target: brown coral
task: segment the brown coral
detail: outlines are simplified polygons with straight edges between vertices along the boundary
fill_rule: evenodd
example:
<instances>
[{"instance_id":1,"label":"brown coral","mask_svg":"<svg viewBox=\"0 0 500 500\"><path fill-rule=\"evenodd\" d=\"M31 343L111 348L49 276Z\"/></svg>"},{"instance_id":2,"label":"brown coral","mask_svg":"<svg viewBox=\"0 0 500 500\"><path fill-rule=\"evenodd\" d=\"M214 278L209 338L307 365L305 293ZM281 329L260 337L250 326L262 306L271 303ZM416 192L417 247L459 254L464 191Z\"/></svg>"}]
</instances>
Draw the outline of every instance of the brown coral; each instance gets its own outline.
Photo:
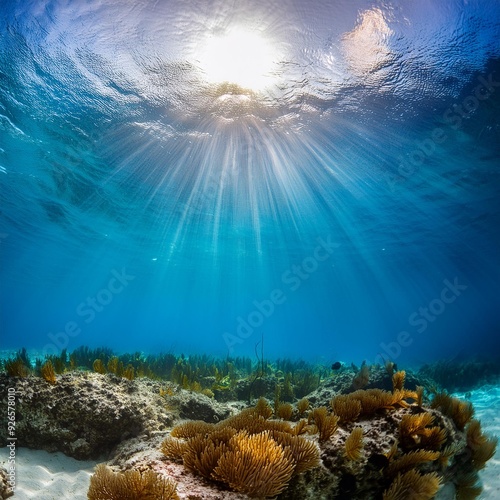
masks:
<instances>
[{"instance_id":1,"label":"brown coral","mask_svg":"<svg viewBox=\"0 0 500 500\"><path fill-rule=\"evenodd\" d=\"M282 446L290 449L295 464L294 475L298 474L305 471L318 466L320 463L320 456L319 449L316 443L304 438L284 432L275 431L270 434L276 442Z\"/></svg>"},{"instance_id":2,"label":"brown coral","mask_svg":"<svg viewBox=\"0 0 500 500\"><path fill-rule=\"evenodd\" d=\"M26 366L21 358L17 357L16 359L11 359L5 362L5 369L10 377L21 377L23 378L28 376L30 370Z\"/></svg>"},{"instance_id":3,"label":"brown coral","mask_svg":"<svg viewBox=\"0 0 500 500\"><path fill-rule=\"evenodd\" d=\"M49 359L48 361L43 364L41 368L41 374L44 379L48 382L52 384L56 384L56 375L53 364Z\"/></svg>"},{"instance_id":4,"label":"brown coral","mask_svg":"<svg viewBox=\"0 0 500 500\"><path fill-rule=\"evenodd\" d=\"M442 449L440 456L438 460L443 468L448 466L450 458L451 458L462 450L463 446L458 442L454 442Z\"/></svg>"},{"instance_id":5,"label":"brown coral","mask_svg":"<svg viewBox=\"0 0 500 500\"><path fill-rule=\"evenodd\" d=\"M433 498L439 489L440 483L440 479L436 472L421 475L417 470L413 469L403 474L398 474L388 489L383 494L383 500L406 500L410 499L429 500Z\"/></svg>"},{"instance_id":6,"label":"brown coral","mask_svg":"<svg viewBox=\"0 0 500 500\"><path fill-rule=\"evenodd\" d=\"M471 472L464 474L459 475L455 480L456 494L456 500L473 500L479 497L483 489L480 483L480 480L477 471L471 471Z\"/></svg>"},{"instance_id":7,"label":"brown coral","mask_svg":"<svg viewBox=\"0 0 500 500\"><path fill-rule=\"evenodd\" d=\"M387 476L394 476L398 473L403 473L423 463L436 460L440 457L440 453L438 452L423 450L419 450L415 451L412 451L403 455L397 459L391 461L386 471Z\"/></svg>"},{"instance_id":8,"label":"brown coral","mask_svg":"<svg viewBox=\"0 0 500 500\"><path fill-rule=\"evenodd\" d=\"M215 425L199 421L183 423L173 429L170 436L162 443L161 450L167 457L177 459L182 458L184 466L190 471L201 475L208 479L213 479L224 482L237 491L243 492L251 496L273 496L286 487L292 474L298 474L320 464L319 449L316 443L296 434L305 432L308 425L306 420L302 420L293 428L288 422L266 419L257 413L256 408L250 408ZM261 405L260 412L263 408L266 414L265 406Z\"/></svg>"},{"instance_id":9,"label":"brown coral","mask_svg":"<svg viewBox=\"0 0 500 500\"><path fill-rule=\"evenodd\" d=\"M362 406L360 400L350 396L351 395L340 395L335 397L331 401L331 406L333 410L334 414L339 415L341 423L356 421L360 414Z\"/></svg>"},{"instance_id":10,"label":"brown coral","mask_svg":"<svg viewBox=\"0 0 500 500\"><path fill-rule=\"evenodd\" d=\"M438 450L442 447L446 440L447 434L446 429L436 426L428 428L434 421L434 416L426 411L422 413L413 415L403 415L399 428L400 440L403 448L428 448L434 450Z\"/></svg>"},{"instance_id":11,"label":"brown coral","mask_svg":"<svg viewBox=\"0 0 500 500\"><path fill-rule=\"evenodd\" d=\"M464 430L465 426L472 418L474 413L474 409L472 403L455 398L445 393L439 393L434 396L430 407L440 409L444 414L452 419L459 430Z\"/></svg>"},{"instance_id":12,"label":"brown coral","mask_svg":"<svg viewBox=\"0 0 500 500\"><path fill-rule=\"evenodd\" d=\"M392 377L393 389L394 391L403 389L406 375L406 371L402 370L394 373Z\"/></svg>"},{"instance_id":13,"label":"brown coral","mask_svg":"<svg viewBox=\"0 0 500 500\"><path fill-rule=\"evenodd\" d=\"M292 429L292 434L295 435L300 435L306 433L308 429L308 423L306 419L300 419L295 425Z\"/></svg>"},{"instance_id":14,"label":"brown coral","mask_svg":"<svg viewBox=\"0 0 500 500\"><path fill-rule=\"evenodd\" d=\"M219 460L227 448L227 444L221 441L218 442L213 440L208 436L197 435L188 441L185 451L182 456L184 466L193 473L198 473L210 480L213 476L214 470Z\"/></svg>"},{"instance_id":15,"label":"brown coral","mask_svg":"<svg viewBox=\"0 0 500 500\"><path fill-rule=\"evenodd\" d=\"M348 460L356 461L360 459L362 455L363 443L363 429L360 427L355 427L347 438L345 442L345 454Z\"/></svg>"},{"instance_id":16,"label":"brown coral","mask_svg":"<svg viewBox=\"0 0 500 500\"><path fill-rule=\"evenodd\" d=\"M345 396L338 396L333 400L347 398L343 401L352 400L357 400L361 405L361 415L369 416L380 410L392 410L399 407L408 407L409 403L405 400L411 399L416 400L418 395L415 392L404 389L391 392L378 389L369 389L365 390L359 390ZM333 401L331 405L335 404Z\"/></svg>"},{"instance_id":17,"label":"brown coral","mask_svg":"<svg viewBox=\"0 0 500 500\"><path fill-rule=\"evenodd\" d=\"M201 420L194 420L192 421L188 421L178 425L172 429L171 434L172 437L183 438L191 438L199 434L204 434L213 431L215 427L214 424L208 423Z\"/></svg>"},{"instance_id":18,"label":"brown coral","mask_svg":"<svg viewBox=\"0 0 500 500\"><path fill-rule=\"evenodd\" d=\"M284 403L280 402L278 405L276 413L278 417L284 420L290 420L292 416L293 412L293 406L289 403Z\"/></svg>"},{"instance_id":19,"label":"brown coral","mask_svg":"<svg viewBox=\"0 0 500 500\"><path fill-rule=\"evenodd\" d=\"M261 416L265 419L267 419L271 417L273 413L273 411L271 407L265 398L261 397L257 402L253 411L257 414Z\"/></svg>"},{"instance_id":20,"label":"brown coral","mask_svg":"<svg viewBox=\"0 0 500 500\"><path fill-rule=\"evenodd\" d=\"M472 460L474 467L478 470L483 468L485 464L495 453L498 439L496 438L488 438L482 431L480 422L477 420L472 420L467 427L466 432L467 445L472 452Z\"/></svg>"},{"instance_id":21,"label":"brown coral","mask_svg":"<svg viewBox=\"0 0 500 500\"><path fill-rule=\"evenodd\" d=\"M267 431L259 434L249 435L243 431L235 435L229 443L230 449L220 457L214 471L214 477L226 483L233 489L253 497L274 497L283 491L287 486L294 471L294 462L290 451L279 446L269 435Z\"/></svg>"},{"instance_id":22,"label":"brown coral","mask_svg":"<svg viewBox=\"0 0 500 500\"><path fill-rule=\"evenodd\" d=\"M487 440L477 448L472 451L472 463L475 469L479 470L485 467L487 461L491 459L494 455L496 451L496 447L498 442L498 437L492 438L487 438Z\"/></svg>"},{"instance_id":23,"label":"brown coral","mask_svg":"<svg viewBox=\"0 0 500 500\"><path fill-rule=\"evenodd\" d=\"M105 374L107 371L105 366L101 359L96 359L93 364L93 368L96 373Z\"/></svg>"},{"instance_id":24,"label":"brown coral","mask_svg":"<svg viewBox=\"0 0 500 500\"><path fill-rule=\"evenodd\" d=\"M162 453L167 457L173 459L182 459L183 454L187 451L187 442L183 440L175 438L169 436L162 442L161 449Z\"/></svg>"},{"instance_id":25,"label":"brown coral","mask_svg":"<svg viewBox=\"0 0 500 500\"><path fill-rule=\"evenodd\" d=\"M88 495L88 500L136 500L140 499L171 500L178 500L179 498L176 492L176 484L171 480L162 477L150 470L143 473L135 470L130 470L123 473L116 473L106 466L101 464L96 467L94 475L91 477Z\"/></svg>"},{"instance_id":26,"label":"brown coral","mask_svg":"<svg viewBox=\"0 0 500 500\"><path fill-rule=\"evenodd\" d=\"M251 434L262 432L265 430L276 430L293 433L293 428L290 422L265 419L263 416L256 413L255 408L250 408L241 411L239 414L228 418L216 424L217 429L228 426L238 430L246 430Z\"/></svg>"},{"instance_id":27,"label":"brown coral","mask_svg":"<svg viewBox=\"0 0 500 500\"><path fill-rule=\"evenodd\" d=\"M296 402L297 408L297 412L298 410L299 415L303 415L309 408L310 404L309 400L307 398L303 398Z\"/></svg>"},{"instance_id":28,"label":"brown coral","mask_svg":"<svg viewBox=\"0 0 500 500\"><path fill-rule=\"evenodd\" d=\"M326 407L320 407L314 409L311 413L311 417L318 429L319 435L319 441L323 442L327 440L334 434L338 427L339 416L335 415L329 415Z\"/></svg>"},{"instance_id":29,"label":"brown coral","mask_svg":"<svg viewBox=\"0 0 500 500\"><path fill-rule=\"evenodd\" d=\"M135 377L135 371L133 366L129 364L123 371L123 372L122 376L127 379L129 380L133 380Z\"/></svg>"},{"instance_id":30,"label":"brown coral","mask_svg":"<svg viewBox=\"0 0 500 500\"><path fill-rule=\"evenodd\" d=\"M416 392L415 390L417 397L416 402L419 407L421 407L423 403L424 387L422 386L416 386Z\"/></svg>"}]
</instances>

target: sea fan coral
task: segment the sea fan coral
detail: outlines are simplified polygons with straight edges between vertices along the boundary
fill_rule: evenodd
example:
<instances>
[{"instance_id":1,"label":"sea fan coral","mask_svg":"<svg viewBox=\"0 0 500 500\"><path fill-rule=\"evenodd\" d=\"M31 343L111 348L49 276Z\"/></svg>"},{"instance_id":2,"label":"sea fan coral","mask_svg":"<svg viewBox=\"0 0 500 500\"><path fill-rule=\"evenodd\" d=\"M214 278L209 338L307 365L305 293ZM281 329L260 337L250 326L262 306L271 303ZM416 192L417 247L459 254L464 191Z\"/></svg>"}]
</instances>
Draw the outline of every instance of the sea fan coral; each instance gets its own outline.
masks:
<instances>
[{"instance_id":1,"label":"sea fan coral","mask_svg":"<svg viewBox=\"0 0 500 500\"><path fill-rule=\"evenodd\" d=\"M329 415L326 407L320 407L314 409L311 413L311 417L318 429L319 435L319 441L323 442L327 440L334 434L338 427L339 416L335 415Z\"/></svg>"},{"instance_id":2,"label":"sea fan coral","mask_svg":"<svg viewBox=\"0 0 500 500\"><path fill-rule=\"evenodd\" d=\"M403 474L398 474L389 488L383 494L383 500L406 500L410 499L429 500L433 498L439 489L440 483L440 479L437 473L420 474L417 470L413 469Z\"/></svg>"},{"instance_id":3,"label":"sea fan coral","mask_svg":"<svg viewBox=\"0 0 500 500\"><path fill-rule=\"evenodd\" d=\"M331 406L334 413L340 417L340 422L344 423L356 421L360 414L362 406L359 400L354 398L349 395L340 395L335 397L331 401Z\"/></svg>"},{"instance_id":4,"label":"sea fan coral","mask_svg":"<svg viewBox=\"0 0 500 500\"><path fill-rule=\"evenodd\" d=\"M408 407L407 399L417 400L417 394L413 391L403 389L392 392L386 391L379 389L369 389L365 390L359 390L345 396L337 396L334 400L338 398L342 401L353 400L357 400L361 405L361 415L369 416L381 409L392 410L398 407ZM337 403L332 402L332 406Z\"/></svg>"},{"instance_id":5,"label":"sea fan coral","mask_svg":"<svg viewBox=\"0 0 500 500\"><path fill-rule=\"evenodd\" d=\"M310 403L308 399L307 398L303 398L296 402L297 408L297 412L298 410L299 415L303 415L309 408L310 407Z\"/></svg>"},{"instance_id":6,"label":"sea fan coral","mask_svg":"<svg viewBox=\"0 0 500 500\"><path fill-rule=\"evenodd\" d=\"M208 436L197 435L188 441L185 451L182 456L184 465L191 472L200 474L210 480L213 476L214 470L219 460L227 448L226 443L221 441L217 442L213 440Z\"/></svg>"},{"instance_id":7,"label":"sea fan coral","mask_svg":"<svg viewBox=\"0 0 500 500\"><path fill-rule=\"evenodd\" d=\"M133 380L135 377L135 370L133 366L129 364L123 371L123 377L129 380Z\"/></svg>"},{"instance_id":8,"label":"sea fan coral","mask_svg":"<svg viewBox=\"0 0 500 500\"><path fill-rule=\"evenodd\" d=\"M393 389L394 391L403 389L406 375L406 373L403 369L402 371L398 371L394 373L392 377Z\"/></svg>"},{"instance_id":9,"label":"sea fan coral","mask_svg":"<svg viewBox=\"0 0 500 500\"><path fill-rule=\"evenodd\" d=\"M360 427L355 427L347 438L345 442L345 454L348 460L356 461L360 459L362 455L363 443L363 429Z\"/></svg>"},{"instance_id":10,"label":"sea fan coral","mask_svg":"<svg viewBox=\"0 0 500 500\"><path fill-rule=\"evenodd\" d=\"M289 403L281 403L281 401L278 405L276 415L280 418L284 420L290 420L292 416L293 412L293 406Z\"/></svg>"},{"instance_id":11,"label":"sea fan coral","mask_svg":"<svg viewBox=\"0 0 500 500\"><path fill-rule=\"evenodd\" d=\"M295 466L294 469L294 475L298 474L305 471L318 466L320 463L320 456L319 449L316 443L307 439L284 432L276 431L271 431L270 434L277 443L283 447L287 448L291 451Z\"/></svg>"},{"instance_id":12,"label":"sea fan coral","mask_svg":"<svg viewBox=\"0 0 500 500\"><path fill-rule=\"evenodd\" d=\"M52 363L50 360L48 361L42 365L41 370L41 374L44 379L48 382L52 384L56 384L56 374Z\"/></svg>"},{"instance_id":13,"label":"sea fan coral","mask_svg":"<svg viewBox=\"0 0 500 500\"><path fill-rule=\"evenodd\" d=\"M229 444L230 449L220 457L214 471L214 477L226 483L233 489L253 497L274 497L283 491L287 486L294 471L294 463L291 452L277 444L269 435L267 431L259 434L249 435L243 431L233 436Z\"/></svg>"},{"instance_id":14,"label":"sea fan coral","mask_svg":"<svg viewBox=\"0 0 500 500\"><path fill-rule=\"evenodd\" d=\"M137 500L141 499L170 500L178 500L179 498L176 492L176 485L172 480L163 478L150 470L143 473L135 470L130 470L123 473L116 473L106 466L101 464L96 467L94 475L91 477L88 495L88 500Z\"/></svg>"},{"instance_id":15,"label":"sea fan coral","mask_svg":"<svg viewBox=\"0 0 500 500\"><path fill-rule=\"evenodd\" d=\"M250 434L258 433L267 430L276 430L293 433L293 428L291 424L285 421L269 420L258 414L256 412L254 408L250 408L241 411L239 414L228 418L216 424L217 429L227 426L233 427L238 430L245 430Z\"/></svg>"},{"instance_id":16,"label":"sea fan coral","mask_svg":"<svg viewBox=\"0 0 500 500\"><path fill-rule=\"evenodd\" d=\"M306 433L308 429L308 423L306 419L300 419L295 425L292 429L292 434L295 435L300 435Z\"/></svg>"},{"instance_id":17,"label":"sea fan coral","mask_svg":"<svg viewBox=\"0 0 500 500\"><path fill-rule=\"evenodd\" d=\"M178 425L172 429L171 436L178 438L191 438L199 434L204 434L210 432L214 430L214 424L208 423L201 420L195 420L191 421L188 421Z\"/></svg>"},{"instance_id":18,"label":"sea fan coral","mask_svg":"<svg viewBox=\"0 0 500 500\"><path fill-rule=\"evenodd\" d=\"M480 479L477 471L471 471L471 472L459 475L455 480L456 494L456 500L473 500L479 497L483 489L480 483Z\"/></svg>"},{"instance_id":19,"label":"sea fan coral","mask_svg":"<svg viewBox=\"0 0 500 500\"><path fill-rule=\"evenodd\" d=\"M29 373L29 369L24 363L23 359L20 357L16 357L18 358L7 360L5 363L5 369L10 377L16 377L23 377L21 378L27 377Z\"/></svg>"},{"instance_id":20,"label":"sea fan coral","mask_svg":"<svg viewBox=\"0 0 500 500\"><path fill-rule=\"evenodd\" d=\"M428 448L434 450L438 450L442 447L446 440L447 434L446 429L436 426L428 428L434 421L434 416L426 411L422 413L413 415L403 415L399 428L400 440L403 448Z\"/></svg>"},{"instance_id":21,"label":"sea fan coral","mask_svg":"<svg viewBox=\"0 0 500 500\"><path fill-rule=\"evenodd\" d=\"M320 457L318 445L314 442L296 434L306 431L307 421L303 420L294 427L287 422L266 419L257 413L255 408L250 408L215 425L207 424L201 421L187 422L174 428L169 436L162 443L161 450L167 457L177 459L182 458L184 466L193 473L199 474L209 479L225 482L234 489L252 496L273 496L286 487L291 476L320 465Z\"/></svg>"},{"instance_id":22,"label":"sea fan coral","mask_svg":"<svg viewBox=\"0 0 500 500\"><path fill-rule=\"evenodd\" d=\"M475 469L479 470L485 467L487 461L491 459L495 454L498 441L497 437L487 439L481 446L476 449L472 451L472 463Z\"/></svg>"},{"instance_id":23,"label":"sea fan coral","mask_svg":"<svg viewBox=\"0 0 500 500\"><path fill-rule=\"evenodd\" d=\"M182 459L183 454L187 451L187 442L183 440L175 438L169 436L162 442L161 449L162 453L167 457L173 459Z\"/></svg>"},{"instance_id":24,"label":"sea fan coral","mask_svg":"<svg viewBox=\"0 0 500 500\"><path fill-rule=\"evenodd\" d=\"M267 419L271 417L273 413L273 411L271 407L265 398L261 397L257 402L253 411L264 418Z\"/></svg>"},{"instance_id":25,"label":"sea fan coral","mask_svg":"<svg viewBox=\"0 0 500 500\"><path fill-rule=\"evenodd\" d=\"M464 430L465 426L472 418L474 413L474 409L472 403L455 398L445 393L437 393L434 397L431 403L431 407L440 409L442 413L448 416L452 419L459 430Z\"/></svg>"},{"instance_id":26,"label":"sea fan coral","mask_svg":"<svg viewBox=\"0 0 500 500\"><path fill-rule=\"evenodd\" d=\"M440 453L438 452L423 450L419 450L415 451L412 451L403 455L397 459L391 461L386 471L387 476L394 476L398 473L403 473L423 463L436 460L440 457Z\"/></svg>"},{"instance_id":27,"label":"sea fan coral","mask_svg":"<svg viewBox=\"0 0 500 500\"><path fill-rule=\"evenodd\" d=\"M96 373L105 374L107 371L105 366L101 359L97 358L93 363L93 368Z\"/></svg>"},{"instance_id":28,"label":"sea fan coral","mask_svg":"<svg viewBox=\"0 0 500 500\"><path fill-rule=\"evenodd\" d=\"M419 407L421 407L423 403L424 387L422 386L416 386L416 390L415 390L417 397L416 402Z\"/></svg>"},{"instance_id":29,"label":"sea fan coral","mask_svg":"<svg viewBox=\"0 0 500 500\"><path fill-rule=\"evenodd\" d=\"M472 420L466 428L466 433L467 445L472 452L473 465L478 469L483 468L486 462L494 455L498 439L496 438L490 438L483 433L481 429L481 423L477 420Z\"/></svg>"}]
</instances>

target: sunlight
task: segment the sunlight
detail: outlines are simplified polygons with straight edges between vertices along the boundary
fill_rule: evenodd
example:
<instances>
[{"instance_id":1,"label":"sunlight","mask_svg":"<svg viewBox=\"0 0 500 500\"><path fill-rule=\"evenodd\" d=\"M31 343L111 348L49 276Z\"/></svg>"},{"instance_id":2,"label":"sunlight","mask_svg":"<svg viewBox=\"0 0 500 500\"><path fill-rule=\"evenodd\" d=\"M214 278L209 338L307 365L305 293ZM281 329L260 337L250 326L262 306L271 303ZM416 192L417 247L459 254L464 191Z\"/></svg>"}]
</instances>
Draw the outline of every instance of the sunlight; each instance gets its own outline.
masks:
<instances>
[{"instance_id":1,"label":"sunlight","mask_svg":"<svg viewBox=\"0 0 500 500\"><path fill-rule=\"evenodd\" d=\"M257 91L273 84L275 80L272 71L276 65L277 53L264 38L257 33L235 28L223 36L213 37L208 39L201 50L198 58L200 67L207 81L211 83L232 83L247 89Z\"/></svg>"}]
</instances>

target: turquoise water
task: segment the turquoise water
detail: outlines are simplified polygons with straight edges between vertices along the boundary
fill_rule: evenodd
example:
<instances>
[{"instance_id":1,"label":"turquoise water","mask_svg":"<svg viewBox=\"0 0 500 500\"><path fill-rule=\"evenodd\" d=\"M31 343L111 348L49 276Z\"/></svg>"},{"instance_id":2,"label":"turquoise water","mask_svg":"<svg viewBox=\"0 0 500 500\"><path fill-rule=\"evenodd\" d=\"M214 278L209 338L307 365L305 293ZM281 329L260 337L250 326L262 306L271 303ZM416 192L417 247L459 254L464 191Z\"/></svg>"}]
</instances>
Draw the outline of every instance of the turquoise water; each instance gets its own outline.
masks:
<instances>
[{"instance_id":1,"label":"turquoise water","mask_svg":"<svg viewBox=\"0 0 500 500\"><path fill-rule=\"evenodd\" d=\"M35 348L51 355L63 348L108 346L116 350L254 356L256 345L270 357L298 357L318 362L380 360L380 354L403 363L421 363L450 356L499 355L500 224L500 5L497 1L355 2L234 2L218 1L158 2L6 1L0 7L0 269L1 349ZM211 40L223 39L216 52L216 62L227 60L226 48L240 42L223 36L245 32L255 36L250 48L242 46L226 72L214 75L207 62ZM270 58L268 66L251 68L251 54L260 39L267 44L257 59ZM262 70L264 83L250 80ZM238 79L250 67L246 81Z\"/></svg>"}]
</instances>

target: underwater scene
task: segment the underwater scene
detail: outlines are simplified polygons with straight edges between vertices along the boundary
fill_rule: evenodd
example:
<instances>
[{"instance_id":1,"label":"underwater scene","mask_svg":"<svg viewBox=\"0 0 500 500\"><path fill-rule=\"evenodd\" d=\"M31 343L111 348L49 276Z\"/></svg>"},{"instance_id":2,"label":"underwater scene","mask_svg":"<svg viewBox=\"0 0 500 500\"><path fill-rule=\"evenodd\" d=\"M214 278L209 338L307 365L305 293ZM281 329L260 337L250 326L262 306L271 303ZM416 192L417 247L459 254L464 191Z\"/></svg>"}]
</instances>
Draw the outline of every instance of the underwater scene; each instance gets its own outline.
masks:
<instances>
[{"instance_id":1,"label":"underwater scene","mask_svg":"<svg viewBox=\"0 0 500 500\"><path fill-rule=\"evenodd\" d=\"M120 500L276 498L282 500L335 499L411 500L500 499L500 290L500 3L496 0L309 0L2 0L0 7L0 383L0 498Z\"/></svg>"}]
</instances>

